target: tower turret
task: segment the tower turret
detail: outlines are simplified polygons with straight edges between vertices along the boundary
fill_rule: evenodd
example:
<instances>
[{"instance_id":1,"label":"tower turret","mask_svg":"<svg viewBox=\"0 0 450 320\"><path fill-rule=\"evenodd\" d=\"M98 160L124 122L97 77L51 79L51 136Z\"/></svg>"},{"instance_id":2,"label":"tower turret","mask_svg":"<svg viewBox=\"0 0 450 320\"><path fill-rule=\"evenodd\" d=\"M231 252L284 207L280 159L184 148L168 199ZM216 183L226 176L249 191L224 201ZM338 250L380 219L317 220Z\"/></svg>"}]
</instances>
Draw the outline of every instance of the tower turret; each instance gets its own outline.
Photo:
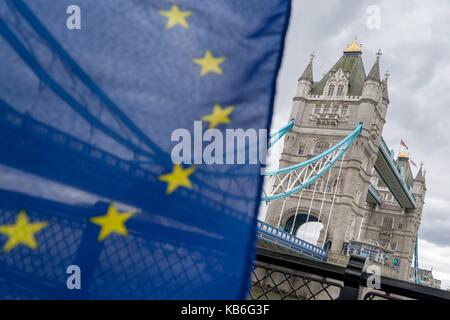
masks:
<instances>
[{"instance_id":1,"label":"tower turret","mask_svg":"<svg viewBox=\"0 0 450 320\"><path fill-rule=\"evenodd\" d=\"M374 64L368 74L366 80L373 80L377 82L380 82L380 71L379 62L381 54L381 50L379 50L376 55L377 55L376 60Z\"/></svg>"},{"instance_id":2,"label":"tower turret","mask_svg":"<svg viewBox=\"0 0 450 320\"><path fill-rule=\"evenodd\" d=\"M298 80L297 87L296 95L294 98L294 104L291 113L291 119L299 119L301 113L303 112L305 100L311 92L314 83L313 76L313 61L315 56L314 51L310 56L310 60L308 64Z\"/></svg>"},{"instance_id":3,"label":"tower turret","mask_svg":"<svg viewBox=\"0 0 450 320\"><path fill-rule=\"evenodd\" d=\"M310 56L310 60L307 66L300 77L298 81L297 89L297 93L296 96L299 97L307 97L309 94L313 85L313 61L315 56L314 51Z\"/></svg>"},{"instance_id":4,"label":"tower turret","mask_svg":"<svg viewBox=\"0 0 450 320\"><path fill-rule=\"evenodd\" d=\"M364 82L363 92L362 94L363 98L372 100L377 103L380 99L382 93L382 89L380 77L380 69L379 65L380 57L382 54L380 49L376 55L376 59L371 69Z\"/></svg>"},{"instance_id":5,"label":"tower turret","mask_svg":"<svg viewBox=\"0 0 450 320\"><path fill-rule=\"evenodd\" d=\"M389 101L388 84L388 79L390 75L389 71L387 71L384 76L384 78L382 82L383 93L382 97L383 99L383 103L387 105L388 103L389 105Z\"/></svg>"},{"instance_id":6,"label":"tower turret","mask_svg":"<svg viewBox=\"0 0 450 320\"><path fill-rule=\"evenodd\" d=\"M426 174L426 170L423 169L423 163L421 163L420 168L414 180L413 188L413 192L416 198L417 203L418 201L418 206L422 207L424 203L424 200L427 189L426 188L426 177L425 179Z\"/></svg>"}]
</instances>

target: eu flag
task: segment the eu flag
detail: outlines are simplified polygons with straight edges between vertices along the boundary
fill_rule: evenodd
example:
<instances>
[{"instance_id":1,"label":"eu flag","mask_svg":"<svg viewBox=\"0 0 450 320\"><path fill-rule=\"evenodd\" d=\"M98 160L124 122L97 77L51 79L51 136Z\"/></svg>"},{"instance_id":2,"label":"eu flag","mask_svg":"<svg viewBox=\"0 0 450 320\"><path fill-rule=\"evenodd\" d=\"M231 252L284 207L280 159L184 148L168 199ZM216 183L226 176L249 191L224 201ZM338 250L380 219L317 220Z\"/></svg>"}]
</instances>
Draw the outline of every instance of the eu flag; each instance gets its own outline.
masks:
<instances>
[{"instance_id":1,"label":"eu flag","mask_svg":"<svg viewBox=\"0 0 450 320\"><path fill-rule=\"evenodd\" d=\"M175 144L170 138L175 129L184 128L193 133L194 121L203 121L202 132L209 127L223 132L227 129L268 129L270 122L276 82L290 10L289 0L173 0L122 1L72 0L5 0L0 3L0 297L6 299L210 299L246 298L254 254L256 221L262 183L259 164L198 164L174 163L170 153Z\"/></svg>"}]
</instances>

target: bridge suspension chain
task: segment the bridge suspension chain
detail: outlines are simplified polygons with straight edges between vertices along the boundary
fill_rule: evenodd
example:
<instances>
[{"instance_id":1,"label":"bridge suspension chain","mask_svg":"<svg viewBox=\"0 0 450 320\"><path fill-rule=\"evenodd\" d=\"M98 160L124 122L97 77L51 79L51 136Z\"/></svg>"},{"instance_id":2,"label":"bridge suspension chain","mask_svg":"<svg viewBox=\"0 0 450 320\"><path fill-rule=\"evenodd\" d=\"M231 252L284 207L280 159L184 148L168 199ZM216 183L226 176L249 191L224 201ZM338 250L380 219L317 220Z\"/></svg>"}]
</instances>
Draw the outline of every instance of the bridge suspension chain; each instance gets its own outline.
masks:
<instances>
[{"instance_id":1,"label":"bridge suspension chain","mask_svg":"<svg viewBox=\"0 0 450 320\"><path fill-rule=\"evenodd\" d=\"M359 124L356 129L352 131L349 135L333 147L306 161L288 167L282 168L272 172L262 173L274 182L269 185L273 186L270 192L265 191L262 200L267 202L288 197L291 195L300 191L314 183L332 168L339 159L341 159L348 149L353 143L360 133L362 129L362 124Z\"/></svg>"}]
</instances>

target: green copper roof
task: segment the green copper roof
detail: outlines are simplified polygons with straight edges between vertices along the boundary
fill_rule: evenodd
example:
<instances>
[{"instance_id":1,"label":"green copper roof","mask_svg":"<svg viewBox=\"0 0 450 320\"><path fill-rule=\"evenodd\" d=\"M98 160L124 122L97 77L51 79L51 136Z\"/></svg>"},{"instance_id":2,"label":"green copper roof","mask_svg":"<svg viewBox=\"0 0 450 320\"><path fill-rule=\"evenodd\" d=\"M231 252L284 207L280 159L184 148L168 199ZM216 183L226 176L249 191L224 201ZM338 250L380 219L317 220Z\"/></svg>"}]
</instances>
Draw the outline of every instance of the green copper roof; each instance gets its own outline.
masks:
<instances>
[{"instance_id":1,"label":"green copper roof","mask_svg":"<svg viewBox=\"0 0 450 320\"><path fill-rule=\"evenodd\" d=\"M313 86L311 94L316 95L322 95L327 79L340 69L345 72L349 72L349 86L348 95L353 96L360 96L362 93L364 83L366 76L363 63L360 52L344 52L343 56L337 62L322 79L320 82L316 82Z\"/></svg>"}]
</instances>

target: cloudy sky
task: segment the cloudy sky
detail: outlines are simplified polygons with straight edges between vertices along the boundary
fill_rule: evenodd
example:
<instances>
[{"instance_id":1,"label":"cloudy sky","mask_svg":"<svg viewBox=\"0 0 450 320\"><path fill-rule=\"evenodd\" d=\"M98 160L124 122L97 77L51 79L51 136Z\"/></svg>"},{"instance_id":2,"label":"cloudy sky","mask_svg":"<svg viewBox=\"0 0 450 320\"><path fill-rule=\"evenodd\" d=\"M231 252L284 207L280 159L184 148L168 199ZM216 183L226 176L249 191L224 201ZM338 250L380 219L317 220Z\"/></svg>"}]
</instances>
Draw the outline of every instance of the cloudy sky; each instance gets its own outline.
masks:
<instances>
[{"instance_id":1,"label":"cloudy sky","mask_svg":"<svg viewBox=\"0 0 450 320\"><path fill-rule=\"evenodd\" d=\"M419 259L420 267L429 268L433 267L434 276L442 280L444 289L450 287L450 209L449 185L450 177L449 160L450 122L450 2L446 0L423 1L419 0L399 0L395 1L381 0L362 1L358 0L294 0L291 22L287 38L283 65L279 76L273 128L278 128L288 120L297 80L307 63L311 52L315 50L316 56L314 63L314 77L316 81L333 65L342 54L343 48L357 36L359 42L363 43L363 58L367 73L374 62L376 52L381 49L383 53L381 60L381 73L390 72L389 85L390 103L383 135L390 147L398 151L401 138L409 145L412 159L418 164L423 161L427 170L427 183L428 191L419 236ZM370 6L378 6L380 13L380 29L369 28L367 24L374 16Z\"/></svg>"}]
</instances>

